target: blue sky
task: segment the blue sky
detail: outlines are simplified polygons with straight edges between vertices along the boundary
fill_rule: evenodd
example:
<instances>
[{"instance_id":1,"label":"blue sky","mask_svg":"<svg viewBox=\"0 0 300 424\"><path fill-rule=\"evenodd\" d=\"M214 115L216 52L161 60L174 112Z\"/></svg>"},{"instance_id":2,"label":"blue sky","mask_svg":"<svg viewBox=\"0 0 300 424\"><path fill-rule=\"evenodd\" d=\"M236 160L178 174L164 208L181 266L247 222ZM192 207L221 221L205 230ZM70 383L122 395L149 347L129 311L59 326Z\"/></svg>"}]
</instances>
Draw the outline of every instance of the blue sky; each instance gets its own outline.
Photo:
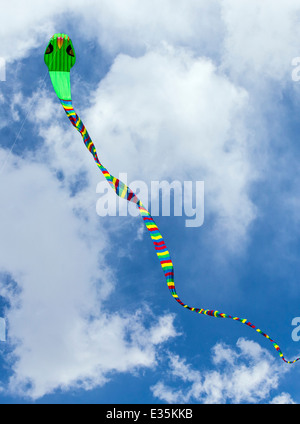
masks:
<instances>
[{"instance_id":1,"label":"blue sky","mask_svg":"<svg viewBox=\"0 0 300 424\"><path fill-rule=\"evenodd\" d=\"M52 87L43 58L48 41L55 32L67 33L73 41L77 57L71 76L73 104L92 137L101 161L113 175L127 174L128 182L143 181L149 188L152 181L205 181L205 220L201 227L185 228L185 216L154 217L171 254L175 269L175 284L180 298L191 306L219 311L249 320L276 340L288 360L300 355L300 343L292 340L292 320L299 315L299 262L299 114L300 82L293 80L293 59L299 56L299 5L293 0L273 2L256 0L219 2L214 0L116 1L49 1L46 9L33 0L25 5L19 1L11 1L2 11L0 57L6 60L6 80L0 82L0 194L0 316L6 317L8 341L0 343L0 403L299 403L299 365L285 365L266 338L241 324L194 314L180 307L170 296L153 246L140 217L100 216L96 213L97 186L103 179L79 135L69 123Z\"/></svg>"}]
</instances>

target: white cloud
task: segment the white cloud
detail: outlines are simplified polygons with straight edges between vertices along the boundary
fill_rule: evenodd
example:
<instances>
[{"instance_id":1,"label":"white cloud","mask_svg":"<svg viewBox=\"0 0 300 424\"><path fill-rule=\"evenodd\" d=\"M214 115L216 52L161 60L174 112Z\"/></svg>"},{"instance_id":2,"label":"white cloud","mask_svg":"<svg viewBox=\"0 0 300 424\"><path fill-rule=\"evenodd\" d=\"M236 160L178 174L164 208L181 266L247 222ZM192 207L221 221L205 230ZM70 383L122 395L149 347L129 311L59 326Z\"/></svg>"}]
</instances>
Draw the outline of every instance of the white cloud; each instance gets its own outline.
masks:
<instances>
[{"instance_id":1,"label":"white cloud","mask_svg":"<svg viewBox=\"0 0 300 424\"><path fill-rule=\"evenodd\" d=\"M152 387L153 395L163 401L170 403L206 403L210 404L233 403L264 403L270 396L273 390L277 389L281 379L288 370L282 364L278 364L266 349L261 348L257 343L240 338L237 343L237 350L221 343L216 344L212 350L212 359L217 368L203 371L194 369L177 355L170 354L169 361L169 378L176 381L175 389L160 381ZM273 403L293 403L291 396L285 393L273 398Z\"/></svg>"},{"instance_id":2,"label":"white cloud","mask_svg":"<svg viewBox=\"0 0 300 424\"><path fill-rule=\"evenodd\" d=\"M95 225L95 209L74 213L74 208L80 209L80 199L76 205L76 196L72 198L46 166L25 157L21 159L10 155L0 182L1 203L0 216L0 231L1 273L0 294L11 302L6 314L8 325L8 341L12 349L10 360L12 375L7 388L13 393L37 398L58 388L66 389L77 386L91 388L106 383L108 371L129 372L142 367L152 367L156 365L156 351L158 346L176 334L173 324L174 317L168 314L154 318L146 308L131 315L105 310L103 301L108 300L114 291L115 279L114 271L109 268L104 260L104 252L107 248L107 234L98 221ZM7 283L7 275L17 283L18 290ZM1 163L6 156L1 150ZM143 321L151 317L151 325ZM90 197L85 192L86 200Z\"/></svg>"},{"instance_id":3,"label":"white cloud","mask_svg":"<svg viewBox=\"0 0 300 424\"><path fill-rule=\"evenodd\" d=\"M137 53L145 52L146 49L159 46L163 41L173 45L184 46L191 46L198 52L205 54L210 51L218 51L222 41L221 37L223 27L220 21L220 6L218 1L214 0L208 2L204 0L191 0L187 3L183 0L166 0L162 3L158 0L148 0L141 2L137 0L131 0L121 3L117 0L105 0L94 3L92 8L84 10L82 16L86 23L84 33L86 37L87 33L91 38L97 36L100 46L114 54L123 51Z\"/></svg>"},{"instance_id":4,"label":"white cloud","mask_svg":"<svg viewBox=\"0 0 300 424\"><path fill-rule=\"evenodd\" d=\"M59 13L57 7L59 3L56 1L47 3L47 8L43 7L41 3L36 0L33 0L26 5L18 0L11 0L13 1L1 5L1 11L2 23L0 31L0 36L3 41L1 44L0 55L10 62L14 60L26 57L29 51L35 47L39 47L49 32L53 32L54 26L54 15Z\"/></svg>"},{"instance_id":5,"label":"white cloud","mask_svg":"<svg viewBox=\"0 0 300 424\"><path fill-rule=\"evenodd\" d=\"M290 394L284 392L279 395L273 398L270 402L270 404L296 404L296 402L294 402Z\"/></svg>"},{"instance_id":6,"label":"white cloud","mask_svg":"<svg viewBox=\"0 0 300 424\"><path fill-rule=\"evenodd\" d=\"M300 32L298 23L300 11L299 2L295 0L281 0L274 2L270 0L248 0L241 2L237 0L229 0L222 3L222 16L226 29L226 36L224 45L223 64L228 68L231 75L239 76L239 79L250 78L251 84L258 84L267 78L277 81L291 82L291 62L294 57L299 56L299 41Z\"/></svg>"},{"instance_id":7,"label":"white cloud","mask_svg":"<svg viewBox=\"0 0 300 424\"><path fill-rule=\"evenodd\" d=\"M227 250L235 250L239 244L246 241L248 227L255 217L255 207L251 201L248 191L251 184L257 177L248 145L248 131L242 117L248 105L248 96L246 91L233 85L216 67L210 60L198 57L184 49L165 45L138 58L134 58L126 55L119 55L108 73L92 96L92 106L86 113L87 119L86 123L95 140L102 140L101 153L104 164L109 163L111 173L116 174L120 171L130 170L130 179L137 178L149 182L154 179L205 180L205 213L215 213L217 223L215 231L221 246L225 238Z\"/></svg>"}]
</instances>

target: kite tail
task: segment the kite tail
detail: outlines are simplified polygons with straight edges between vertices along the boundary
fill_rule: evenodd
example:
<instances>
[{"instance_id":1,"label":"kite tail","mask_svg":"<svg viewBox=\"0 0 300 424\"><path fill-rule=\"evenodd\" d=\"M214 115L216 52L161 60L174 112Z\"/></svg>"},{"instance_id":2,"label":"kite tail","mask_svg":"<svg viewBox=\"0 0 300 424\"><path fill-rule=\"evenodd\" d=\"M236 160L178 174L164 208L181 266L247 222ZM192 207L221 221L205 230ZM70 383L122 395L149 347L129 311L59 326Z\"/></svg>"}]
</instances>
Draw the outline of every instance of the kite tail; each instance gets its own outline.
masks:
<instances>
[{"instance_id":1,"label":"kite tail","mask_svg":"<svg viewBox=\"0 0 300 424\"><path fill-rule=\"evenodd\" d=\"M108 182L118 196L134 203L138 206L140 214L146 227L150 234L152 240L170 292L174 299L182 306L187 309L196 313L218 318L228 318L246 325L254 330L269 340L278 353L282 360L288 364L292 364L300 360L300 356L291 362L285 359L281 350L277 343L266 334L246 319L235 317L215 310L203 309L191 307L181 301L177 294L174 281L174 267L169 252L162 236L158 228L149 212L131 189L118 179L112 176L99 160L97 154L96 149L85 127L80 118L76 113L72 105L72 100L60 100L63 107L71 123L80 133L87 148L93 156L97 165Z\"/></svg>"}]
</instances>

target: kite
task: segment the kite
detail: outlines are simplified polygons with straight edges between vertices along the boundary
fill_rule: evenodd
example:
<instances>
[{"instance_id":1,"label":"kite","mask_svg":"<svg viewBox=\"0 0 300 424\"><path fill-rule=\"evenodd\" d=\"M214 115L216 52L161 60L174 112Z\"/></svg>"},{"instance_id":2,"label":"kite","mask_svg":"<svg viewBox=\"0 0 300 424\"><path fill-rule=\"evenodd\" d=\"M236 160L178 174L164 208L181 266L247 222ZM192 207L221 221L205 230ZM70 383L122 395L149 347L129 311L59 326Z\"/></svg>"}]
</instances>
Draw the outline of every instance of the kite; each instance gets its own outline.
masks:
<instances>
[{"instance_id":1,"label":"kite","mask_svg":"<svg viewBox=\"0 0 300 424\"><path fill-rule=\"evenodd\" d=\"M278 344L265 333L254 325L248 320L233 316L214 310L191 307L180 300L175 287L174 276L174 267L167 247L158 227L150 214L141 201L131 189L121 181L110 174L108 170L103 166L99 159L94 145L85 126L75 111L73 107L71 95L70 72L75 63L76 59L75 51L71 40L67 34L58 33L52 36L45 51L44 59L48 68L53 87L71 123L81 134L84 144L92 155L98 167L109 184L118 196L136 204L140 214L153 242L154 247L166 280L168 288L173 298L183 307L196 313L218 318L228 318L241 323L253 329L270 341L284 362L291 364L297 362L300 358L299 357L292 361L286 360Z\"/></svg>"}]
</instances>

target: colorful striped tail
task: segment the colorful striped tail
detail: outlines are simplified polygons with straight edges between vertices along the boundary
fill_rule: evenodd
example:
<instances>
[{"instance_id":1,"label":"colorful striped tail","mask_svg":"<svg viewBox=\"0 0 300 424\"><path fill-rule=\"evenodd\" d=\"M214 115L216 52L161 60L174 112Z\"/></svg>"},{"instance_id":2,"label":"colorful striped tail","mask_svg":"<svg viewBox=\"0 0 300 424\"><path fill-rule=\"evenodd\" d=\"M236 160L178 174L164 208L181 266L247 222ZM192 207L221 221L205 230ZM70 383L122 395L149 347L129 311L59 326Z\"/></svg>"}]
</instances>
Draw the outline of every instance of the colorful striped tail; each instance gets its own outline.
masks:
<instances>
[{"instance_id":1,"label":"colorful striped tail","mask_svg":"<svg viewBox=\"0 0 300 424\"><path fill-rule=\"evenodd\" d=\"M80 133L87 148L93 156L97 165L106 179L117 195L136 204L146 227L150 234L152 240L159 260L166 279L167 285L172 296L180 305L187 309L196 313L219 318L228 318L242 323L253 329L271 342L284 362L292 364L300 360L300 356L292 361L287 361L284 357L280 348L276 342L246 319L243 319L213 310L208 310L191 307L182 302L178 296L176 291L174 279L174 267L168 249L158 228L149 212L131 189L118 179L112 176L99 160L97 154L96 149L84 125L79 117L74 110L71 100L60 100L65 111L71 123Z\"/></svg>"}]
</instances>

